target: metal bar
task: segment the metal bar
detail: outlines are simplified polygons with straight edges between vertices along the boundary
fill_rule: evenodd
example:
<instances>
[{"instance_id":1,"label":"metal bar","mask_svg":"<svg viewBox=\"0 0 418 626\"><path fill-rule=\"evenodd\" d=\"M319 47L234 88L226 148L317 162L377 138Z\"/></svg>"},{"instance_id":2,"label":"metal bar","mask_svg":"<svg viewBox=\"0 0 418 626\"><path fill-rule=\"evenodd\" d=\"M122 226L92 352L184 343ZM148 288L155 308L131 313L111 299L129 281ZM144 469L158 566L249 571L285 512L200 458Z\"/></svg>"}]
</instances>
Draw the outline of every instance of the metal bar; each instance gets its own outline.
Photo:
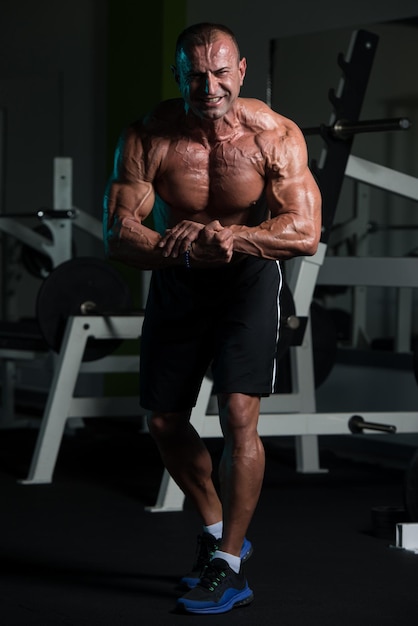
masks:
<instances>
[{"instance_id":1,"label":"metal bar","mask_svg":"<svg viewBox=\"0 0 418 626\"><path fill-rule=\"evenodd\" d=\"M72 205L72 159L67 157L54 157L53 166L54 173L53 177L54 181L53 190L53 204L54 210L65 210L71 209Z\"/></svg>"},{"instance_id":2,"label":"metal bar","mask_svg":"<svg viewBox=\"0 0 418 626\"><path fill-rule=\"evenodd\" d=\"M414 177L352 155L351 154L346 165L345 175L349 177L373 186L413 200L418 200L418 178Z\"/></svg>"},{"instance_id":3,"label":"metal bar","mask_svg":"<svg viewBox=\"0 0 418 626\"><path fill-rule=\"evenodd\" d=\"M73 317L67 323L62 345L62 349L59 356L45 410L30 467L27 479L22 481L22 484L41 483L47 483L51 482L67 419L69 415L69 409L88 336L78 319Z\"/></svg>"},{"instance_id":4,"label":"metal bar","mask_svg":"<svg viewBox=\"0 0 418 626\"><path fill-rule=\"evenodd\" d=\"M403 257L384 258L370 257L326 257L318 275L318 285L370 286L391 287L418 287L418 274L416 266L416 259Z\"/></svg>"},{"instance_id":5,"label":"metal bar","mask_svg":"<svg viewBox=\"0 0 418 626\"><path fill-rule=\"evenodd\" d=\"M82 359L87 339L93 337L104 339L120 338L125 339L134 339L141 334L143 319L143 315L126 316L73 316L68 319L50 390L28 476L21 484L44 483L51 482L67 419L78 415L71 415L72 410L76 414L82 403L73 397L76 382L80 372ZM104 410L105 399L97 402L97 408L101 405ZM139 401L138 402L138 415L140 414ZM85 409L89 400L85 400ZM93 412L93 405L89 407Z\"/></svg>"},{"instance_id":6,"label":"metal bar","mask_svg":"<svg viewBox=\"0 0 418 626\"><path fill-rule=\"evenodd\" d=\"M327 132L332 136L341 139L345 139L357 134L363 133L378 132L401 130L408 130L411 126L411 121L407 118L403 117L401 118L390 118L371 120L356 121L342 120L338 120L332 125L322 125L315 127L311 127L303 128L302 131L305 136L312 135L322 135Z\"/></svg>"}]
</instances>

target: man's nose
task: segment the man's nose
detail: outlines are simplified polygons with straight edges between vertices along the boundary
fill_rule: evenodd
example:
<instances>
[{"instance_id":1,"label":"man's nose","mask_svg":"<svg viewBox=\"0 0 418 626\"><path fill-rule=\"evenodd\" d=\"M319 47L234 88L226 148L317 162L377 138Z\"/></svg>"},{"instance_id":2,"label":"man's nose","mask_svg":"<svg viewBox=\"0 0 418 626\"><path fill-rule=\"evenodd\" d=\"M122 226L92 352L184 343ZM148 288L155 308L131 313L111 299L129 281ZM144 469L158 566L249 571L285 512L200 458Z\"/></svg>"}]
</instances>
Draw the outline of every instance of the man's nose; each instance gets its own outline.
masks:
<instances>
[{"instance_id":1,"label":"man's nose","mask_svg":"<svg viewBox=\"0 0 418 626\"><path fill-rule=\"evenodd\" d=\"M217 86L217 82L216 78L212 74L208 73L205 78L205 93L208 95L215 94L216 92Z\"/></svg>"}]
</instances>

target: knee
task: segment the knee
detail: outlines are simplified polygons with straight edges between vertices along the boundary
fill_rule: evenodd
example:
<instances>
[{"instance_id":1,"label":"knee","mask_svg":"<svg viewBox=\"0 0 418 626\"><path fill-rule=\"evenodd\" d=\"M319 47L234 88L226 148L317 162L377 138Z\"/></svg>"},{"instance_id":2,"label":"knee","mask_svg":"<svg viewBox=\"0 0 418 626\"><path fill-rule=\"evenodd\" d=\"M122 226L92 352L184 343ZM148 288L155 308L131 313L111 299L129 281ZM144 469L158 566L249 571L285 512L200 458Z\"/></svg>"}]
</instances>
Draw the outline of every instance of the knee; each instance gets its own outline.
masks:
<instances>
[{"instance_id":1,"label":"knee","mask_svg":"<svg viewBox=\"0 0 418 626\"><path fill-rule=\"evenodd\" d=\"M147 418L148 429L152 437L157 440L160 440L171 437L182 430L188 422L188 415L181 413L152 413Z\"/></svg>"},{"instance_id":2,"label":"knee","mask_svg":"<svg viewBox=\"0 0 418 626\"><path fill-rule=\"evenodd\" d=\"M225 437L239 440L241 438L248 439L253 437L257 437L257 429L259 413L259 404L260 402L258 397L247 396L243 394L235 394L232 396L225 396L220 398L219 403L219 409L222 429Z\"/></svg>"}]
</instances>

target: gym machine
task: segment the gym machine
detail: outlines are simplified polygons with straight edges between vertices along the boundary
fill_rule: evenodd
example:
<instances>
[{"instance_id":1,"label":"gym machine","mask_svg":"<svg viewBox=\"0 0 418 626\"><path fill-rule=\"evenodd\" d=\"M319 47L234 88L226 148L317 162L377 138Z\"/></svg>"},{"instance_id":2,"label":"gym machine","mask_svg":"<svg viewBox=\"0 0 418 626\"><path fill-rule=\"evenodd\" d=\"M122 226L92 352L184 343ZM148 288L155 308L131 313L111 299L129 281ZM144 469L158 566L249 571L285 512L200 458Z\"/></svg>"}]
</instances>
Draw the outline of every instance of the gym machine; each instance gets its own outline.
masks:
<instances>
[{"instance_id":1,"label":"gym machine","mask_svg":"<svg viewBox=\"0 0 418 626\"><path fill-rule=\"evenodd\" d=\"M56 356L67 319L72 314L83 314L92 313L94 308L101 311L112 309L115 313L133 309L133 305L128 288L114 268L97 258L74 258L74 226L102 243L102 222L72 205L72 162L70 158L56 157L53 163L53 208L41 208L35 212L15 214L0 213L0 232L6 235L4 244L9 251L8 239L12 239L20 243L19 258L10 254L3 269L2 320L0 324L0 356L2 399L0 410L0 428L8 428L26 424L28 420L15 420L15 402L17 370L26 369L28 378L34 369L43 371L48 384L55 366ZM35 278L43 279L36 301L36 318L18 319L15 295L18 287L16 278L21 272L22 264ZM118 342L90 342L83 356L84 361L96 360L110 353L118 346ZM116 297L111 301L111 288Z\"/></svg>"},{"instance_id":2,"label":"gym machine","mask_svg":"<svg viewBox=\"0 0 418 626\"><path fill-rule=\"evenodd\" d=\"M334 109L329 126L321 127L320 132L325 144L320 161L312 166L323 196L323 232L316 256L296 258L286 263L285 276L287 287L283 293L292 300L284 313L283 328L288 350L291 390L262 399L259 426L260 436L296 436L297 469L302 472L320 472L317 436L374 431L378 433L409 433L418 431L418 412L368 412L320 413L316 411L313 336L311 314L314 292L316 284L340 284L340 274L336 280L332 264L346 259L325 258L344 175L375 185L384 182L383 188L398 194L407 179L400 180L399 175L389 176L380 167L350 156L353 138L356 132L366 132L366 125L370 131L394 129L392 125L404 126L403 122L383 120L363 125L358 120L377 45L377 36L362 30L354 33L347 55L337 58L343 74L338 93L330 92L330 100ZM66 421L74 416L103 416L111 404L111 415L129 415L141 413L137 397L134 405L131 399L113 404L110 399L75 399L73 395L76 378L86 364L82 364L87 338L110 340L139 337L143 317L141 313L125 315L70 315L59 349L57 365L30 470L24 484L45 483L51 481ZM221 437L210 377L204 377L197 403L192 413L191 422L202 437ZM181 511L185 497L165 470L156 503L149 511ZM409 196L418 201L418 181L408 176ZM418 288L418 279L409 273L407 287ZM358 285L358 276L350 284ZM404 271L404 264L398 271Z\"/></svg>"}]
</instances>

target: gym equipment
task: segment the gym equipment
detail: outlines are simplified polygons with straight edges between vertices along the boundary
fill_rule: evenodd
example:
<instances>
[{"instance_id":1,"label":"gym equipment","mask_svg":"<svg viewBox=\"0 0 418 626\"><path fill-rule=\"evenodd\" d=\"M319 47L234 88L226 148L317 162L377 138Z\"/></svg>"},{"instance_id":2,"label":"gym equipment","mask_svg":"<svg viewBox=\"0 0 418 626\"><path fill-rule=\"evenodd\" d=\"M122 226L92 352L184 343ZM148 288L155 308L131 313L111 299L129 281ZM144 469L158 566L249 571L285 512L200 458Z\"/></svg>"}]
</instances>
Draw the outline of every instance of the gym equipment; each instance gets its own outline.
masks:
<instances>
[{"instance_id":1,"label":"gym equipment","mask_svg":"<svg viewBox=\"0 0 418 626\"><path fill-rule=\"evenodd\" d=\"M132 311L133 305L130 289L117 270L108 263L97 258L89 257L81 257L64 262L50 273L39 288L36 304L36 319L22 319L15 322L0 322L0 350L29 350L37 352L60 351L62 339L68 319L73 315L94 315L126 314ZM83 359L85 361L96 360L108 355L119 347L120 341L106 342L89 339Z\"/></svg>"},{"instance_id":2,"label":"gym equipment","mask_svg":"<svg viewBox=\"0 0 418 626\"><path fill-rule=\"evenodd\" d=\"M92 363L82 363L88 340L92 338L101 342L111 342L137 339L141 336L143 314L131 314L125 315L78 315L69 317L61 343L61 349L56 359L53 377L27 479L19 482L23 484L38 484L51 482L61 442L68 420L76 418L88 419L94 417L139 417L141 412L137 396L108 396L103 394L99 396L75 394L76 385L80 374L100 374L110 372L138 372L139 357L130 355L110 355Z\"/></svg>"},{"instance_id":3,"label":"gym equipment","mask_svg":"<svg viewBox=\"0 0 418 626\"><path fill-rule=\"evenodd\" d=\"M62 339L69 316L99 314L105 315L132 312L133 302L129 288L118 272L109 264L96 258L82 257L67 261L58 266L44 281L39 290L36 307L37 318L41 334L50 348L58 353L61 347ZM120 341L105 342L91 338L87 342L83 360L88 361L102 358L117 349L120 345Z\"/></svg>"},{"instance_id":4,"label":"gym equipment","mask_svg":"<svg viewBox=\"0 0 418 626\"><path fill-rule=\"evenodd\" d=\"M346 120L337 120L331 125L321 125L317 127L311 127L303 128L302 131L305 136L314 135L320 135L323 137L331 136L337 139L344 140L349 139L354 136L361 133L380 132L399 130L408 130L411 126L411 121L407 118L390 118L392 119L368 120L353 122Z\"/></svg>"},{"instance_id":5,"label":"gym equipment","mask_svg":"<svg viewBox=\"0 0 418 626\"><path fill-rule=\"evenodd\" d=\"M412 331L412 289L418 286L415 257L366 257L361 249L357 256L327 256L320 270L317 283L320 288L333 287L337 282L340 286L353 288L353 299L355 303L353 313L352 344L355 346L362 341L364 336L366 297L365 287L391 287L397 289L397 313L395 343L395 352L410 352ZM341 226L333 231L333 239L338 241L344 238L361 237L364 229L368 230L367 205L368 196L363 185L369 185L412 200L418 201L418 179L350 155L347 165L346 176L360 183L362 187L358 195L357 217L349 223Z\"/></svg>"},{"instance_id":6,"label":"gym equipment","mask_svg":"<svg viewBox=\"0 0 418 626\"><path fill-rule=\"evenodd\" d=\"M81 315L85 319L83 329L88 333L89 323L88 318L93 314L125 314L132 311L132 298L128 287L117 270L108 263L99 259L86 257L74 259L63 263L50 273L41 286L36 303L36 318L20 319L16 321L0 321L0 359L2 390L1 427L13 427L15 412L15 391L16 363L25 363L31 389L33 385L31 369L38 365L48 380L54 361L52 355L59 352L67 321L71 315ZM82 356L82 361L96 361L113 353L121 345L121 340L105 341L88 337L86 346Z\"/></svg>"},{"instance_id":7,"label":"gym equipment","mask_svg":"<svg viewBox=\"0 0 418 626\"><path fill-rule=\"evenodd\" d=\"M280 295L280 311L281 315L280 324L280 331L277 355L278 362L280 361L286 353L291 345L295 345L301 341L301 332L303 333L301 326L306 327L306 320L303 320L297 316L294 302L292 294L286 282L283 282Z\"/></svg>"},{"instance_id":8,"label":"gym equipment","mask_svg":"<svg viewBox=\"0 0 418 626\"><path fill-rule=\"evenodd\" d=\"M2 398L0 418L0 427L14 426L16 381L21 380L27 374L31 375L34 361L42 362L42 371L48 370L48 347L36 326L28 333L27 324L23 325L16 295L18 288L22 265L35 277L44 279L59 265L71 259L75 252L73 233L73 226L102 242L102 225L100 221L72 205L72 158L56 157L53 162L53 208L42 208L36 211L11 214L0 213L0 231L20 245L20 255L7 256L7 263L3 264L2 285L2 321L0 333L4 342L0 352L2 380ZM33 220L40 222L33 227Z\"/></svg>"},{"instance_id":9,"label":"gym equipment","mask_svg":"<svg viewBox=\"0 0 418 626\"><path fill-rule=\"evenodd\" d=\"M23 245L21 249L20 258L23 265L30 274L36 278L44 279L50 274L53 269L52 259L47 255L27 245ZM37 233L52 243L52 236L50 231L46 226L42 224L33 228L34 232Z\"/></svg>"},{"instance_id":10,"label":"gym equipment","mask_svg":"<svg viewBox=\"0 0 418 626\"><path fill-rule=\"evenodd\" d=\"M348 424L350 431L354 434L360 434L364 432L364 430L368 430L382 432L390 434L395 434L397 429L394 425L383 424L372 422L366 422L361 416L357 415L353 415L349 420Z\"/></svg>"},{"instance_id":11,"label":"gym equipment","mask_svg":"<svg viewBox=\"0 0 418 626\"><path fill-rule=\"evenodd\" d=\"M8 320L14 320L18 315L14 297L16 289L13 279L14 273L19 274L22 263L32 275L38 278L45 278L58 265L73 258L75 251L75 247L73 235L73 226L90 235L95 239L102 241L102 223L91 215L72 205L72 159L67 157L55 157L53 163L53 208L41 208L36 211L12 214L0 213L0 231L18 242L22 247L19 267L13 266L13 260L8 259L7 271L3 270L2 293L3 297L2 301L3 317ZM41 223L32 228L31 221L34 219Z\"/></svg>"},{"instance_id":12,"label":"gym equipment","mask_svg":"<svg viewBox=\"0 0 418 626\"><path fill-rule=\"evenodd\" d=\"M22 264L29 273L36 278L45 279L54 269L53 260L48 254L39 251L26 244L22 246L20 256ZM41 224L34 227L33 231L44 237L52 246L53 242L52 233L46 224ZM62 212L55 211L51 212L46 213L50 219L63 219L58 214ZM66 212L65 218L74 219L76 215L74 211ZM72 257L76 257L76 248L73 241L71 251ZM43 219L45 212L41 210L37 212L38 219Z\"/></svg>"},{"instance_id":13,"label":"gym equipment","mask_svg":"<svg viewBox=\"0 0 418 626\"><path fill-rule=\"evenodd\" d=\"M344 75L344 79L338 93L332 88L329 93L329 99L333 106L332 122L329 126L334 127L334 120L339 121L343 120L350 124L357 124L363 102L377 47L378 41L377 35L360 29L356 34L347 59L340 53L336 59ZM354 133L349 133L343 141L324 127L320 134L325 143L324 151L319 162L312 160L311 168L321 190L322 196L322 218L323 228L321 242L328 243L348 160L352 146Z\"/></svg>"}]
</instances>

